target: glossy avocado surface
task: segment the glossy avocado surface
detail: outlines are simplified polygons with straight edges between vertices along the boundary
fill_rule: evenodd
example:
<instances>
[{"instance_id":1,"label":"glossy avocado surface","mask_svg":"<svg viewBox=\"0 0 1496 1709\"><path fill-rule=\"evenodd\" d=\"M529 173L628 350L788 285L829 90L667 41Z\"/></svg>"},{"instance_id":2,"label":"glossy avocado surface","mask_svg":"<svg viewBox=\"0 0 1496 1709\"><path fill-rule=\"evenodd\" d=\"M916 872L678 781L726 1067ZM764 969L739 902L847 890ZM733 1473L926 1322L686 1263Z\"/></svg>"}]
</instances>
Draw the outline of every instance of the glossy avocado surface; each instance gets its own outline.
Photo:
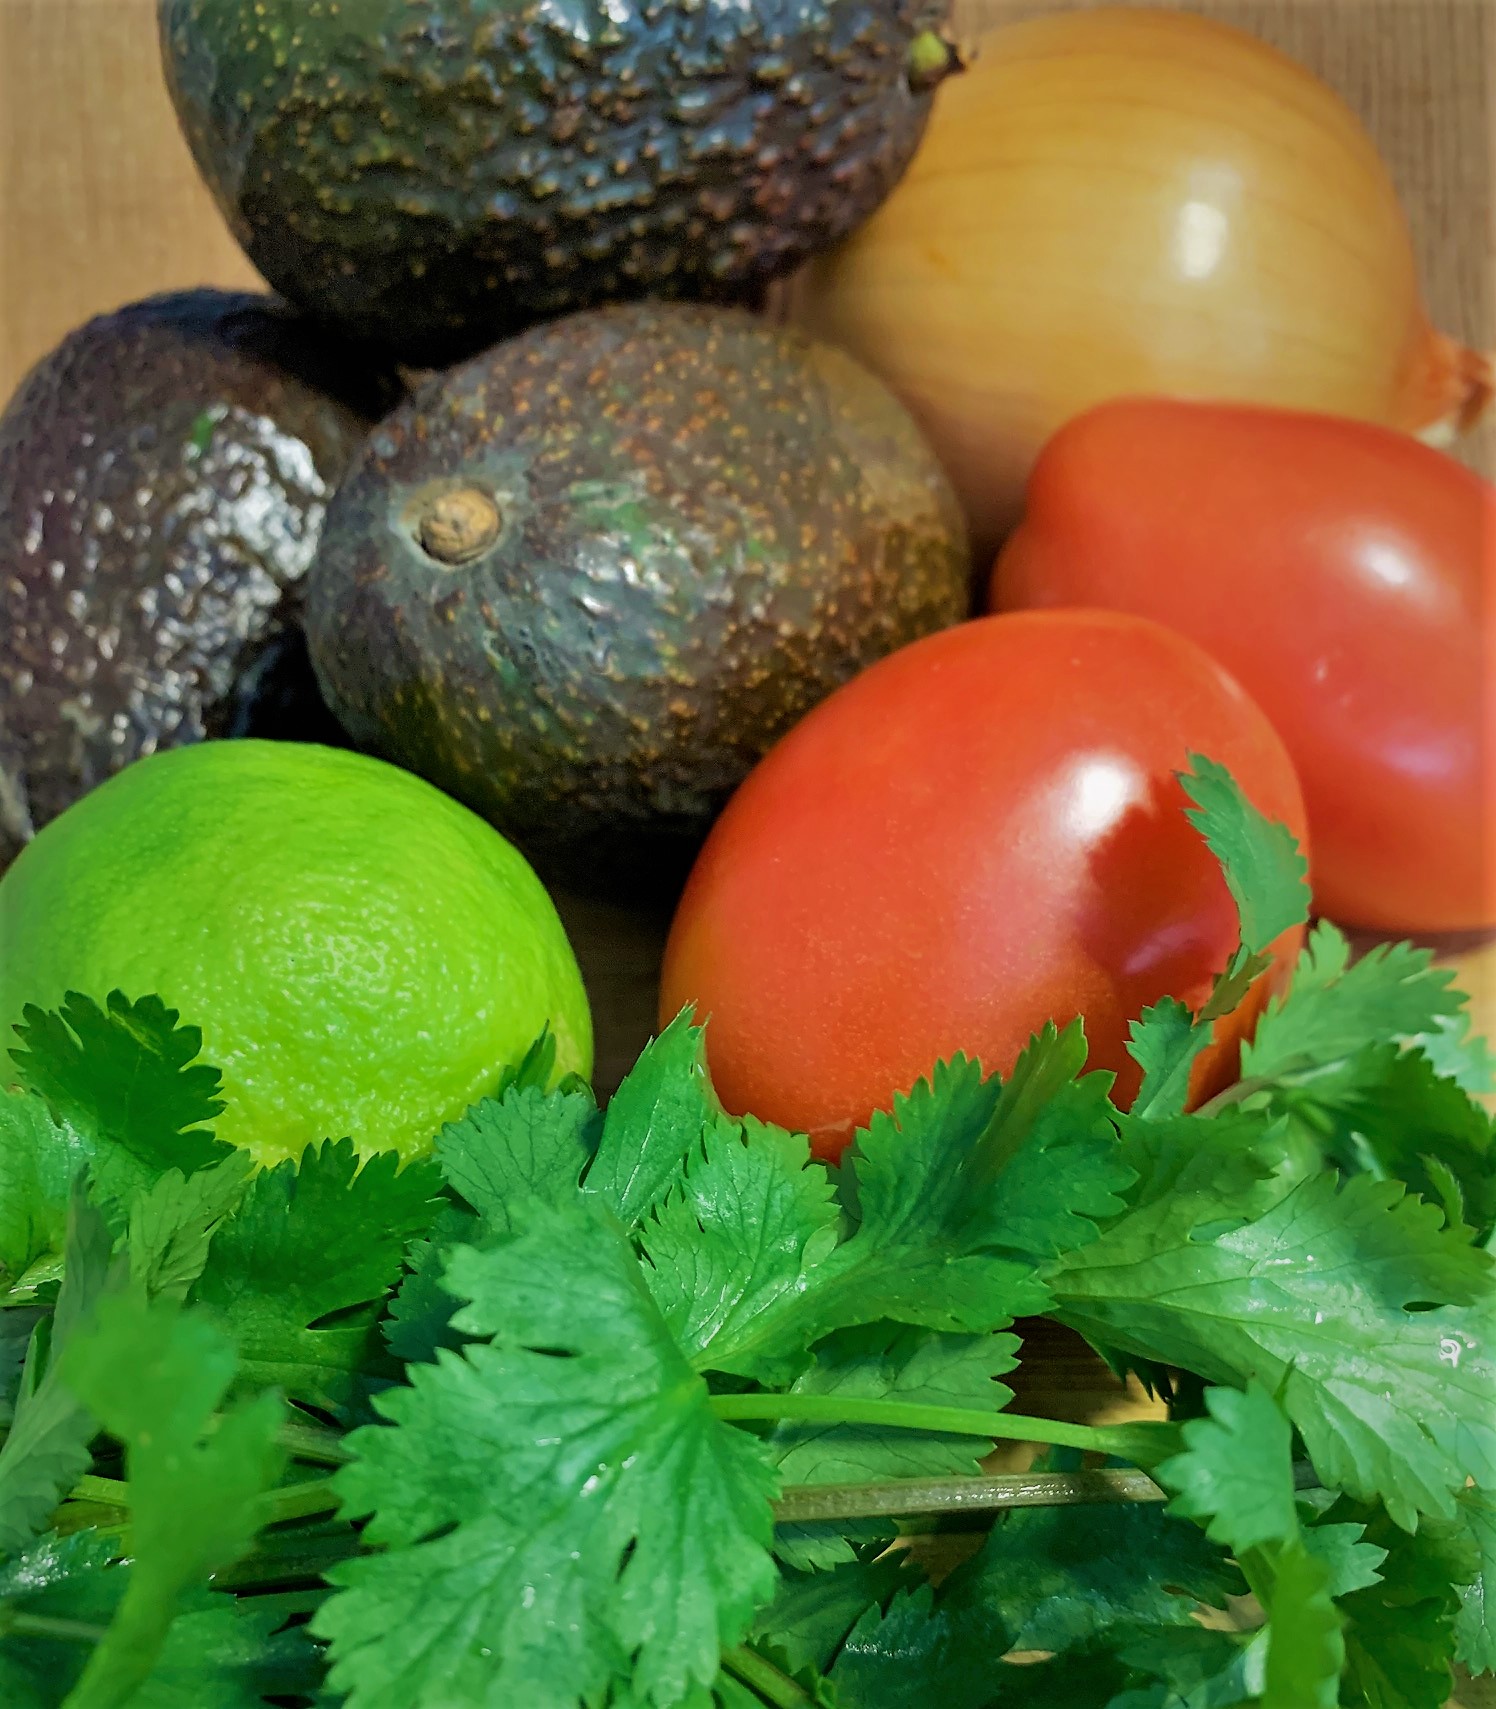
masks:
<instances>
[{"instance_id":1,"label":"glossy avocado surface","mask_svg":"<svg viewBox=\"0 0 1496 1709\"><path fill-rule=\"evenodd\" d=\"M166 76L189 144L232 228L263 275L292 300L419 363L451 362L544 316L641 295L726 299L742 295L848 232L875 208L902 172L920 138L933 86L954 62L937 33L945 0L495 0L159 0Z\"/></svg>"},{"instance_id":2,"label":"glossy avocado surface","mask_svg":"<svg viewBox=\"0 0 1496 1709\"><path fill-rule=\"evenodd\" d=\"M970 569L958 504L911 417L881 384L839 352L735 310L645 303L580 314L536 329L429 384L379 426L334 501L308 587L307 636L328 700L355 741L428 777L514 837L550 876L609 891L677 877L724 800L773 741L830 691L888 651L967 614Z\"/></svg>"},{"instance_id":3,"label":"glossy avocado surface","mask_svg":"<svg viewBox=\"0 0 1496 1709\"><path fill-rule=\"evenodd\" d=\"M78 329L30 372L0 419L0 866L74 799L144 752L209 736L243 734L338 739L307 664L299 624L300 594L332 489L374 420L400 393L384 367L267 296L202 290L162 296L129 306Z\"/></svg>"}]
</instances>

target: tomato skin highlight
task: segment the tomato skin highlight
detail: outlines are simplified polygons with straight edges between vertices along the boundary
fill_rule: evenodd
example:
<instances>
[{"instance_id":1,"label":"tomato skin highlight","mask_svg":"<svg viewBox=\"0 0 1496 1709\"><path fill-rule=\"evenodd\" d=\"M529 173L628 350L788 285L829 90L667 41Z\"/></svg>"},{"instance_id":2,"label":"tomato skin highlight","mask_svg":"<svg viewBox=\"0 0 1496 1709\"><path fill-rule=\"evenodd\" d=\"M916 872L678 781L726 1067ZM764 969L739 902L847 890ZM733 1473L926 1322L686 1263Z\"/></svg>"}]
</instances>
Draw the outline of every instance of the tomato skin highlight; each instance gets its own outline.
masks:
<instances>
[{"instance_id":1,"label":"tomato skin highlight","mask_svg":"<svg viewBox=\"0 0 1496 1709\"><path fill-rule=\"evenodd\" d=\"M1164 621L1206 648L1244 686L1280 730L1299 771L1310 815L1317 909L1345 924L1388 931L1459 932L1496 928L1496 489L1443 454L1389 430L1329 417L1167 400L1125 400L1099 408L1063 429L1045 450L1030 482L1025 520L996 561L990 603L1000 610L1102 606Z\"/></svg>"},{"instance_id":2,"label":"tomato skin highlight","mask_svg":"<svg viewBox=\"0 0 1496 1709\"><path fill-rule=\"evenodd\" d=\"M1239 941L1236 914L1217 864L1187 818L1178 775L1195 751L1224 763L1260 809L1304 834L1302 800L1291 764L1266 718L1202 651L1156 624L1112 613L1060 611L979 619L902 649L836 691L773 749L734 796L698 858L673 924L663 967L661 1018L692 1002L707 1025L707 1055L725 1106L811 1134L819 1154L834 1159L856 1128L944 1058L961 1051L1004 1073L1043 1024L1086 1016L1092 1066L1118 1072L1120 1094L1130 1102L1140 1077L1125 1048L1129 1022L1166 993L1198 1006ZM1200 1066L1197 1088L1218 1083L1237 1051L1246 1018L1230 1016ZM1277 969L1291 964L1304 934L1292 931L1276 947Z\"/></svg>"}]
</instances>

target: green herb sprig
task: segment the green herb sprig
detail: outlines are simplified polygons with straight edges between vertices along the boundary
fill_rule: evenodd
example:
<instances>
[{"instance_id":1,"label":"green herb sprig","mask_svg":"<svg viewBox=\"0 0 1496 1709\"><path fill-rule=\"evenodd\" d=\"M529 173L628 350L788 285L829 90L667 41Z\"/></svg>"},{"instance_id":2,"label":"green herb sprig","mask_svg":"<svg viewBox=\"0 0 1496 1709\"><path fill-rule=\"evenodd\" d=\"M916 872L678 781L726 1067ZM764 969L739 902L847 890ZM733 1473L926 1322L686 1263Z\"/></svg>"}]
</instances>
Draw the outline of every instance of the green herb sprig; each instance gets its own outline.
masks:
<instances>
[{"instance_id":1,"label":"green herb sprig","mask_svg":"<svg viewBox=\"0 0 1496 1709\"><path fill-rule=\"evenodd\" d=\"M1190 1067L1309 906L1301 857L1219 768L1200 759L1184 782L1241 914L1241 946L1199 1012L1164 1001L1133 1028L1143 1091L1125 1114L1087 1063L1082 1025L1044 1028L1005 1080L957 1057L872 1121L835 1172L813 1161L803 1137L725 1114L712 1091L703 1032L684 1014L649 1047L605 1111L538 1046L414 1166L330 1142L259 1175L211 1133L223 1103L195 1031L153 997L72 996L58 1012L28 1011L0 1111L0 1701L9 1709L795 1709L1227 1708L1440 1709L1462 1667L1496 1670L1496 1278L1496 1131L1480 1099L1491 1070L1448 975L1406 944L1355 959L1333 926L1316 927L1290 990L1267 1006L1232 1088L1187 1114ZM1169 1402L1158 1421L1088 1426L1016 1412L1010 1383L1032 1317L1064 1323ZM1045 1448L1032 1473L983 1474L997 1442Z\"/></svg>"}]
</instances>

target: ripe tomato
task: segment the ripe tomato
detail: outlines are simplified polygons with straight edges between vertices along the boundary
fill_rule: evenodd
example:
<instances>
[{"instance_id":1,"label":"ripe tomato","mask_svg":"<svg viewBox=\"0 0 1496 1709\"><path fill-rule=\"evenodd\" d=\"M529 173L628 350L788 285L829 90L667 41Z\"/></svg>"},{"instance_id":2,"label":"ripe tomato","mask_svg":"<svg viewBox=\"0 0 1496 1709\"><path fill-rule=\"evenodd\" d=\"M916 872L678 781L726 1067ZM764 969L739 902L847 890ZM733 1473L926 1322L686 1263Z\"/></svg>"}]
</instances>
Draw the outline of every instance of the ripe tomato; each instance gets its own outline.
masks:
<instances>
[{"instance_id":1,"label":"ripe tomato","mask_svg":"<svg viewBox=\"0 0 1496 1709\"><path fill-rule=\"evenodd\" d=\"M1032 476L1025 520L998 560L991 594L996 607L1104 606L1162 620L1205 647L1240 681L1277 726L1300 772L1312 834L1317 907L1348 924L1398 931L1459 931L1496 927L1496 490L1450 459L1402 435L1351 421L1250 408L1137 399L1102 407L1058 433Z\"/></svg>"},{"instance_id":2,"label":"ripe tomato","mask_svg":"<svg viewBox=\"0 0 1496 1709\"><path fill-rule=\"evenodd\" d=\"M821 1154L833 1158L870 1113L958 1050L1006 1073L1031 1034L1048 1021L1085 1016L1093 1066L1117 1070L1124 1098L1135 1092L1139 1074L1124 1050L1130 1020L1167 993L1198 1006L1239 940L1235 912L1217 865L1187 818L1178 773L1194 750L1224 763L1260 809L1303 835L1302 801L1291 764L1266 718L1200 649L1156 624L1112 613L1058 612L987 618L932 636L885 659L824 701L765 758L733 798L698 859L673 924L663 970L662 1017L692 1001L708 1021L708 1058L725 1105L811 1133ZM1231 1016L1201 1068L1202 1080L1220 1074L1245 1024ZM1286 964L1303 937L1293 932L1276 949Z\"/></svg>"}]
</instances>

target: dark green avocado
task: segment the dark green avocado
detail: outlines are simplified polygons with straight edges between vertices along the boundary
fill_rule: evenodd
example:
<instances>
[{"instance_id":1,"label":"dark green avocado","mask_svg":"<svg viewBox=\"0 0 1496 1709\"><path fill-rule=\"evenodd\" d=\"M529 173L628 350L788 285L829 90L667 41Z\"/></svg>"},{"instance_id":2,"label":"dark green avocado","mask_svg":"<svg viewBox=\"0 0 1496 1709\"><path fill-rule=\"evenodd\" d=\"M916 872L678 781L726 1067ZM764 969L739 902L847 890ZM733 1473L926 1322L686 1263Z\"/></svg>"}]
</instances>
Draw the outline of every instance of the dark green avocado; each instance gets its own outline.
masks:
<instances>
[{"instance_id":1,"label":"dark green avocado","mask_svg":"<svg viewBox=\"0 0 1496 1709\"><path fill-rule=\"evenodd\" d=\"M725 799L777 737L834 688L896 647L962 618L968 610L969 564L959 504L912 419L884 387L842 353L737 310L657 303L590 311L533 330L425 386L378 428L334 499L307 588L307 640L326 695L353 740L428 777L517 840L548 874L601 891L675 880Z\"/></svg>"},{"instance_id":2,"label":"dark green avocado","mask_svg":"<svg viewBox=\"0 0 1496 1709\"><path fill-rule=\"evenodd\" d=\"M922 132L932 88L956 61L938 33L948 0L370 0L158 0L166 75L190 148L233 230L263 275L291 300L421 364L460 359L542 317L644 295L733 300L840 238L871 213L902 173Z\"/></svg>"},{"instance_id":3,"label":"dark green avocado","mask_svg":"<svg viewBox=\"0 0 1496 1709\"><path fill-rule=\"evenodd\" d=\"M210 736L254 733L327 741L336 729L315 688L299 629L300 583L313 554L330 493L373 422L400 394L382 366L267 296L202 290L152 298L96 320L76 331L31 371L0 419L0 869L38 829L89 789L144 752Z\"/></svg>"}]
</instances>

